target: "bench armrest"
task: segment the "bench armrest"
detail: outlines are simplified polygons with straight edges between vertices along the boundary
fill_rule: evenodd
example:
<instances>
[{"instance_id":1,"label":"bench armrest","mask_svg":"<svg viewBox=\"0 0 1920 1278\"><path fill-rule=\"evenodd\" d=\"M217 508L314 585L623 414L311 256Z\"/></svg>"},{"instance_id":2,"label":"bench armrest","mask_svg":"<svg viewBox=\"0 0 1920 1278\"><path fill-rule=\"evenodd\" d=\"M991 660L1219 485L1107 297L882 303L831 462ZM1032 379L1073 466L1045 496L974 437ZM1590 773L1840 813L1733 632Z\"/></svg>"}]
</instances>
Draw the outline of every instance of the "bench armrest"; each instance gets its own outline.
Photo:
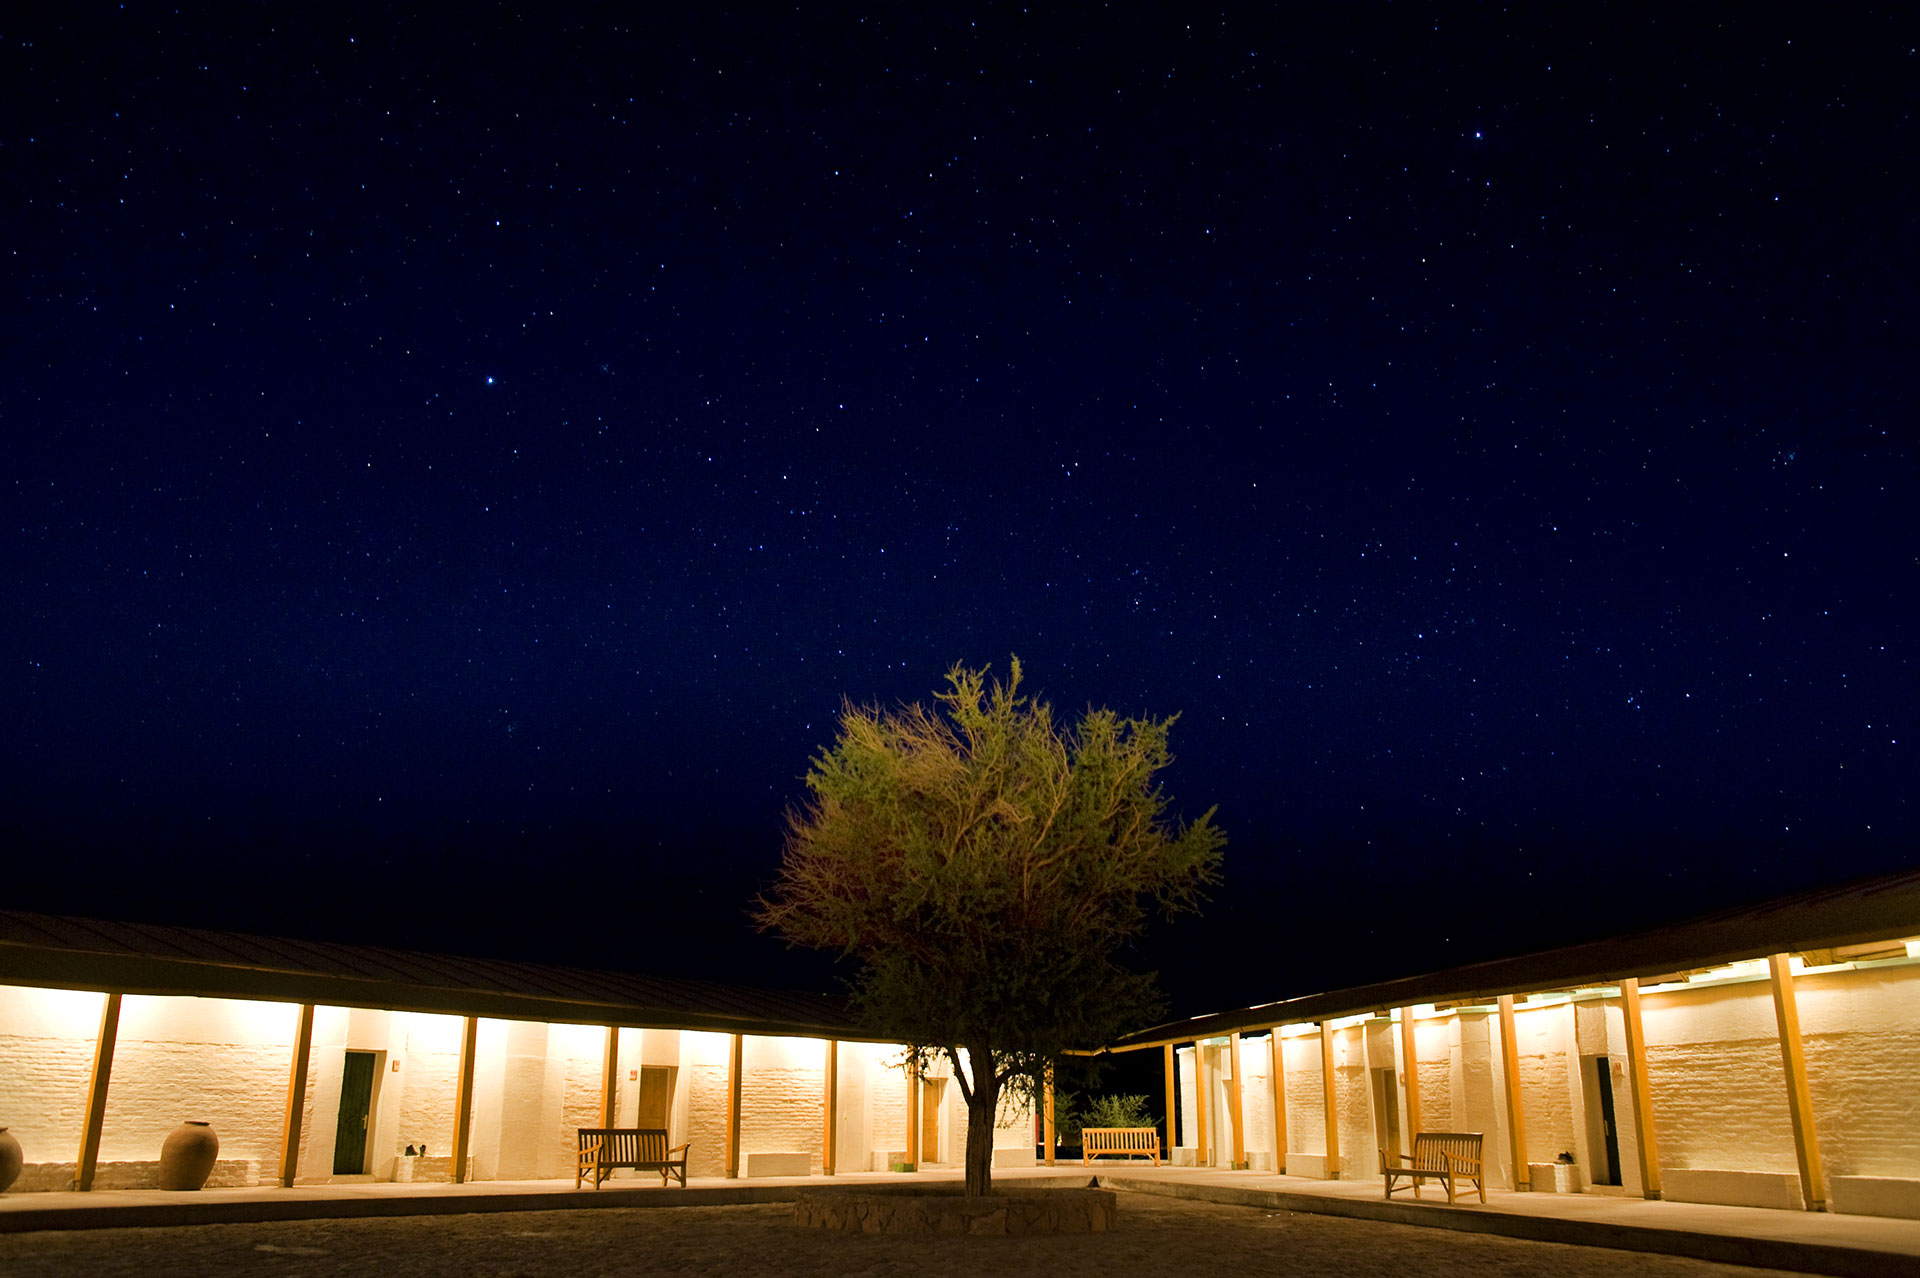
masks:
<instances>
[{"instance_id":1,"label":"bench armrest","mask_svg":"<svg viewBox=\"0 0 1920 1278\"><path fill-rule=\"evenodd\" d=\"M690 1149L690 1142L689 1142L673 1148L668 1151L668 1157L677 1154L683 1154Z\"/></svg>"}]
</instances>

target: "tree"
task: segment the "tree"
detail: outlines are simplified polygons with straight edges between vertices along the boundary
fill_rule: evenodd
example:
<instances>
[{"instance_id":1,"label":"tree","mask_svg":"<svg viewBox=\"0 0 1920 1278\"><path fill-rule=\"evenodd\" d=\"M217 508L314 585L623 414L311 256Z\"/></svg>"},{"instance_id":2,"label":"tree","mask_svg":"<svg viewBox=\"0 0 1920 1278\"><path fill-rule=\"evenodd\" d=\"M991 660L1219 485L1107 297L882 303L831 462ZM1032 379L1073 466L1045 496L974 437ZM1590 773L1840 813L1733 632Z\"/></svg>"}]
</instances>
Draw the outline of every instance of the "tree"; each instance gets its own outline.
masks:
<instances>
[{"instance_id":1,"label":"tree","mask_svg":"<svg viewBox=\"0 0 1920 1278\"><path fill-rule=\"evenodd\" d=\"M947 1056L968 1109L966 1194L990 1192L992 1128L1004 1090L1034 1097L1071 1049L1097 1047L1160 1011L1153 975L1124 971L1114 954L1141 931L1153 906L1169 915L1197 909L1218 876L1224 837L1209 812L1187 825L1172 819L1155 775L1172 761L1167 742L1174 719L1124 719L1107 709L1091 709L1071 728L1057 727L1048 704L1018 696L1022 670L1016 657L1006 683L956 663L935 709L917 703L889 711L845 705L834 746L811 761L806 802L788 814L782 869L755 909L759 923L797 945L835 950L859 961L855 1004L870 1031L906 1045L916 1067Z\"/></svg>"}]
</instances>

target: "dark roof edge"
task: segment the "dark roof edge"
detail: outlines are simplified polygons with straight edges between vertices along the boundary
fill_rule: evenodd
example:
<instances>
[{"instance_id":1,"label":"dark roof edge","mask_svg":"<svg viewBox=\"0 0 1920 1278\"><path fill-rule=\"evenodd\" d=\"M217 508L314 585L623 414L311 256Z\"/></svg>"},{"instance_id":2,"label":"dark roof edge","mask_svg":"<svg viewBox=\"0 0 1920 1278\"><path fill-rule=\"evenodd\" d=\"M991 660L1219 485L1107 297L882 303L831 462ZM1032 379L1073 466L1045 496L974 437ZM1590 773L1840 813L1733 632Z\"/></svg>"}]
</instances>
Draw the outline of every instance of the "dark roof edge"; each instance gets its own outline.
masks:
<instances>
[{"instance_id":1,"label":"dark roof edge","mask_svg":"<svg viewBox=\"0 0 1920 1278\"><path fill-rule=\"evenodd\" d=\"M1637 934L1167 1022L1122 1036L1103 1051L1131 1051L1287 1024L1322 1020L1425 1003L1454 1004L1492 1001L1500 995L1617 984L1621 980L1745 961L1777 953L1839 948L1920 934L1920 870L1909 870L1830 888L1798 893Z\"/></svg>"},{"instance_id":2,"label":"dark roof edge","mask_svg":"<svg viewBox=\"0 0 1920 1278\"><path fill-rule=\"evenodd\" d=\"M774 997L790 1006L771 1014L655 1007L639 1002L452 987L229 962L83 949L0 940L0 984L145 995L229 998L577 1024L608 1025L877 1042L884 1041L835 1016L836 1006L824 996L781 994ZM807 1015L802 1004L814 996L822 1002L818 1019ZM223 935L194 929L200 937Z\"/></svg>"}]
</instances>

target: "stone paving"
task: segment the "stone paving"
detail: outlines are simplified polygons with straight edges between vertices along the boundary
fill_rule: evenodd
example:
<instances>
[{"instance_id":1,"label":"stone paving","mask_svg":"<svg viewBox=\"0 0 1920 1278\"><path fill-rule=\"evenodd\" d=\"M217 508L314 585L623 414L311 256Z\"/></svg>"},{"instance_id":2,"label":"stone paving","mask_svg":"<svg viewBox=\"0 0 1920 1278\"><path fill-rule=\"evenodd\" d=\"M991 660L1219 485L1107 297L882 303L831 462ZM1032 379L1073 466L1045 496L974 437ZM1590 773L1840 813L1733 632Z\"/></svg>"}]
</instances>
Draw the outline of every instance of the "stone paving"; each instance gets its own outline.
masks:
<instances>
[{"instance_id":1,"label":"stone paving","mask_svg":"<svg viewBox=\"0 0 1920 1278\"><path fill-rule=\"evenodd\" d=\"M182 1227L52 1231L0 1235L0 1274L8 1278L160 1278L165 1275L241 1273L291 1278L384 1273L431 1278L539 1278L566 1275L678 1274L912 1275L916 1278L971 1278L982 1273L1058 1278L1075 1275L1186 1278L1205 1273L1465 1278L1469 1275L1553 1275L1557 1278L1709 1278L1756 1278L1781 1273L1668 1256L1624 1252L1122 1192L1113 1233L1046 1238L857 1236L797 1228L790 1204L526 1211L377 1219L333 1219Z\"/></svg>"}]
</instances>

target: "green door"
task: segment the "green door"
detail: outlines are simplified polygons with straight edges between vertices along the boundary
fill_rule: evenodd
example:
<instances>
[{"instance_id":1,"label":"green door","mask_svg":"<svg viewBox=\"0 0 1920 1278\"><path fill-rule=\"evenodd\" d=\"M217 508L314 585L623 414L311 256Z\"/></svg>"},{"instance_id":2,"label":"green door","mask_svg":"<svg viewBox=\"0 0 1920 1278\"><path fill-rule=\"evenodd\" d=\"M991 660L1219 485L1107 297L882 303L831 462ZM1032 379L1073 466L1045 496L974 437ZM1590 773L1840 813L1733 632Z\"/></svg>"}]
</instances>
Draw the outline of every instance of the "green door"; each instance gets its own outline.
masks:
<instances>
[{"instance_id":1,"label":"green door","mask_svg":"<svg viewBox=\"0 0 1920 1278\"><path fill-rule=\"evenodd\" d=\"M337 1175L355 1175L365 1172L369 1119L376 1060L375 1053L350 1051L345 1054L333 1171Z\"/></svg>"}]
</instances>

